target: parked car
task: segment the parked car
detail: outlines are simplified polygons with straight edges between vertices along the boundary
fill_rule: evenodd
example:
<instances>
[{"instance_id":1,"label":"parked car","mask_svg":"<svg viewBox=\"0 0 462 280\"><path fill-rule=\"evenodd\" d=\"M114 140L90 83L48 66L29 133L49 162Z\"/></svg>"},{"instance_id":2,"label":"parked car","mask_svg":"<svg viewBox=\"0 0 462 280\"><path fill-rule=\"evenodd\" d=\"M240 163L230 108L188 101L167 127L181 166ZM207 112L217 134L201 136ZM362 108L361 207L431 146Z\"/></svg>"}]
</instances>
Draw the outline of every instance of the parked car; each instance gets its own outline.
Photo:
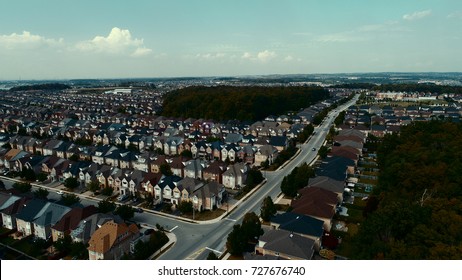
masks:
<instances>
[{"instance_id":1,"label":"parked car","mask_svg":"<svg viewBox=\"0 0 462 280\"><path fill-rule=\"evenodd\" d=\"M312 151L315 151L316 149L317 148L312 148Z\"/></svg>"},{"instance_id":2,"label":"parked car","mask_svg":"<svg viewBox=\"0 0 462 280\"><path fill-rule=\"evenodd\" d=\"M123 201L129 198L129 196L127 195L121 195L116 199L119 201Z\"/></svg>"},{"instance_id":3,"label":"parked car","mask_svg":"<svg viewBox=\"0 0 462 280\"><path fill-rule=\"evenodd\" d=\"M63 191L62 190L59 190L58 189L57 194L62 195L63 195Z\"/></svg>"}]
</instances>

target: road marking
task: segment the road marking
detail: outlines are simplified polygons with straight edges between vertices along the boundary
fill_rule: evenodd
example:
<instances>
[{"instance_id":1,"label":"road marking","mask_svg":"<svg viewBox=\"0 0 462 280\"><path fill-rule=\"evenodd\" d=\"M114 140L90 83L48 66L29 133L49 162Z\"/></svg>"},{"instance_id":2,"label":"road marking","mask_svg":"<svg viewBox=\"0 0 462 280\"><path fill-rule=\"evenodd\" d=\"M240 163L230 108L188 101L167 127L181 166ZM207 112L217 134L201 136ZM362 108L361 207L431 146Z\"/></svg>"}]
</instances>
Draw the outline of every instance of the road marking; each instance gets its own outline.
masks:
<instances>
[{"instance_id":1,"label":"road marking","mask_svg":"<svg viewBox=\"0 0 462 280\"><path fill-rule=\"evenodd\" d=\"M177 226L173 227L170 231L169 229L170 234L172 232L177 228L179 227Z\"/></svg>"},{"instance_id":2,"label":"road marking","mask_svg":"<svg viewBox=\"0 0 462 280\"><path fill-rule=\"evenodd\" d=\"M202 248L197 251L193 253L189 256L186 258L184 259L187 260L195 260L195 258L201 254L205 249L206 248Z\"/></svg>"},{"instance_id":3,"label":"road marking","mask_svg":"<svg viewBox=\"0 0 462 280\"><path fill-rule=\"evenodd\" d=\"M220 255L223 253L219 251L208 247L205 247L205 249L206 249L219 254Z\"/></svg>"},{"instance_id":4,"label":"road marking","mask_svg":"<svg viewBox=\"0 0 462 280\"><path fill-rule=\"evenodd\" d=\"M228 220L233 222L237 222L237 220L229 218L225 218L225 220Z\"/></svg>"}]
</instances>

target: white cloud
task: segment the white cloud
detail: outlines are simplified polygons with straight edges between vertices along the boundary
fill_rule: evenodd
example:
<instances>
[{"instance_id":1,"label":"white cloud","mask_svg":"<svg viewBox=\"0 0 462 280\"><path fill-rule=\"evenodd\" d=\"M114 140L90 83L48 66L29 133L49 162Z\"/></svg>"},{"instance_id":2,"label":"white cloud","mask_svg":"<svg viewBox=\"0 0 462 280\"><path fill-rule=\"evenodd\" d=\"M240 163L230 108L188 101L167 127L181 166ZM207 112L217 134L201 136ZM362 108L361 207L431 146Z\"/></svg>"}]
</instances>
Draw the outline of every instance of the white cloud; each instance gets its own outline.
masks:
<instances>
[{"instance_id":1,"label":"white cloud","mask_svg":"<svg viewBox=\"0 0 462 280\"><path fill-rule=\"evenodd\" d=\"M131 55L133 57L139 57L147 55L151 53L152 51L151 49L143 47L140 47L136 49Z\"/></svg>"},{"instance_id":2,"label":"white cloud","mask_svg":"<svg viewBox=\"0 0 462 280\"><path fill-rule=\"evenodd\" d=\"M285 57L284 60L285 61L291 61L295 59L290 55L289 55Z\"/></svg>"},{"instance_id":3,"label":"white cloud","mask_svg":"<svg viewBox=\"0 0 462 280\"><path fill-rule=\"evenodd\" d=\"M210 53L200 54L200 53L196 55L196 58L199 58L209 60L223 58L227 55L223 53Z\"/></svg>"},{"instance_id":4,"label":"white cloud","mask_svg":"<svg viewBox=\"0 0 462 280\"><path fill-rule=\"evenodd\" d=\"M241 57L243 59L251 60L255 61L266 62L276 57L277 56L275 52L273 51L266 50L259 52L255 55L249 52L245 52Z\"/></svg>"},{"instance_id":5,"label":"white cloud","mask_svg":"<svg viewBox=\"0 0 462 280\"><path fill-rule=\"evenodd\" d=\"M28 48L32 49L37 48L44 46L50 46L55 47L63 45L63 40L61 37L59 40L53 39L49 39L39 35L34 35L27 31L23 31L22 34L13 33L9 35L0 35L0 46L7 48L5 49Z\"/></svg>"},{"instance_id":6,"label":"white cloud","mask_svg":"<svg viewBox=\"0 0 462 280\"><path fill-rule=\"evenodd\" d=\"M78 50L84 51L101 53L120 54L128 54L134 57L138 57L143 56L150 54L152 50L144 46L143 39L133 39L129 30L120 28L114 27L111 31L107 37L101 36L96 36L91 40L80 42L76 46Z\"/></svg>"},{"instance_id":7,"label":"white cloud","mask_svg":"<svg viewBox=\"0 0 462 280\"><path fill-rule=\"evenodd\" d=\"M462 11L456 11L454 12L453 12L447 16L447 18L451 18L462 19Z\"/></svg>"},{"instance_id":8,"label":"white cloud","mask_svg":"<svg viewBox=\"0 0 462 280\"><path fill-rule=\"evenodd\" d=\"M272 58L276 57L276 53L272 51L265 50L263 51L258 53L256 58L263 62L265 62L272 59Z\"/></svg>"},{"instance_id":9,"label":"white cloud","mask_svg":"<svg viewBox=\"0 0 462 280\"><path fill-rule=\"evenodd\" d=\"M411 14L407 14L403 15L403 19L406 20L410 21L417 20L424 18L431 15L432 11L430 10L426 10L424 11L418 11Z\"/></svg>"}]
</instances>

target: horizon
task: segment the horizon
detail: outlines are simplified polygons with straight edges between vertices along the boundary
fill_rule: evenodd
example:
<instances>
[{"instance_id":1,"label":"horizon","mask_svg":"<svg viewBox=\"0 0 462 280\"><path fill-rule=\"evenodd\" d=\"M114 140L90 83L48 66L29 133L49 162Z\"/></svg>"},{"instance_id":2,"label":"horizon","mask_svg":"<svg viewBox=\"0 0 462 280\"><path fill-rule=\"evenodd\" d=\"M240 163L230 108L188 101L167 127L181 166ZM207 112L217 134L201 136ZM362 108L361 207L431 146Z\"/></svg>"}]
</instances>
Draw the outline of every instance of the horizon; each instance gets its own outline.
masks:
<instances>
[{"instance_id":1,"label":"horizon","mask_svg":"<svg viewBox=\"0 0 462 280\"><path fill-rule=\"evenodd\" d=\"M462 72L462 54L459 47L462 43L462 36L458 36L462 22L462 2L454 0L410 0L405 2L397 0L375 3L363 0L347 3L340 1L293 0L281 2L276 0L238 0L230 2L207 0L196 3L184 0L162 1L141 0L134 3L115 3L103 0L97 2L91 1L49 0L44 3L28 0L5 2L2 8L5 12L0 19L0 80L123 79L149 77L169 78L178 77L213 77L271 75L293 75L355 73L405 73L426 72L445 73Z\"/></svg>"},{"instance_id":2,"label":"horizon","mask_svg":"<svg viewBox=\"0 0 462 280\"><path fill-rule=\"evenodd\" d=\"M274 76L306 76L325 75L329 76L356 75L362 75L381 74L385 75L390 74L415 74L419 75L428 74L426 75L435 74L447 74L462 75L462 71L443 71L439 72L435 71L414 72L386 71L388 72L349 72L327 73L309 73L287 74L259 74L237 75L218 75L196 76L175 76L131 77L93 77L73 78L51 79L47 78L41 79L0 79L0 82L15 82L38 81L62 81L85 80L133 80L156 79L194 79L217 78L243 78L262 77L262 78Z\"/></svg>"}]
</instances>

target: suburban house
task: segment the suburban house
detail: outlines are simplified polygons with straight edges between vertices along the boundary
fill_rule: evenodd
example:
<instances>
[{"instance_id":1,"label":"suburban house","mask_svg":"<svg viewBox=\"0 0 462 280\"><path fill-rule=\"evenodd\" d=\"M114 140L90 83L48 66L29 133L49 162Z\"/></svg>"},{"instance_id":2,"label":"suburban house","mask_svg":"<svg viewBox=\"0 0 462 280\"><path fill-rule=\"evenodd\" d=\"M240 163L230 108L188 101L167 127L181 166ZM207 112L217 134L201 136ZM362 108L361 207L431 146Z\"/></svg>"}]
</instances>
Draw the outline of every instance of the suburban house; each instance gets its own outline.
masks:
<instances>
[{"instance_id":1,"label":"suburban house","mask_svg":"<svg viewBox=\"0 0 462 280\"><path fill-rule=\"evenodd\" d=\"M12 219L11 215L7 214L9 211L10 207L18 206L16 202L20 202L21 201L21 197L15 196L9 193L6 193L0 192L0 210L2 214L2 226L9 229L12 229L16 227L16 224L14 223L14 219Z\"/></svg>"},{"instance_id":2,"label":"suburban house","mask_svg":"<svg viewBox=\"0 0 462 280\"><path fill-rule=\"evenodd\" d=\"M173 191L177 185L179 181L183 178L173 175L171 176L167 176L162 178L154 188L154 199L156 203L163 201L170 202L171 204L173 196Z\"/></svg>"},{"instance_id":3,"label":"suburban house","mask_svg":"<svg viewBox=\"0 0 462 280\"><path fill-rule=\"evenodd\" d=\"M249 166L244 163L235 163L237 164L229 165L227 170L224 172L222 176L223 184L225 187L233 189L242 187L245 184L248 167Z\"/></svg>"},{"instance_id":4,"label":"suburban house","mask_svg":"<svg viewBox=\"0 0 462 280\"><path fill-rule=\"evenodd\" d=\"M260 237L257 245L255 248L255 254L270 255L282 258L282 259L305 260L309 260L313 259L315 240L284 230L278 230L272 229L267 231Z\"/></svg>"},{"instance_id":5,"label":"suburban house","mask_svg":"<svg viewBox=\"0 0 462 280\"><path fill-rule=\"evenodd\" d=\"M271 218L271 222L270 225L275 229L284 230L288 232L292 232L311 239L314 241L314 247L316 251L320 250L322 238L324 231L323 226L324 222L318 219L309 216L303 215L298 214L293 212L284 212L286 213L278 214Z\"/></svg>"},{"instance_id":6,"label":"suburban house","mask_svg":"<svg viewBox=\"0 0 462 280\"><path fill-rule=\"evenodd\" d=\"M184 168L184 177L187 177L197 179L202 179L202 172L205 167L206 167L206 163L204 160L198 159L192 159L194 160L187 161Z\"/></svg>"},{"instance_id":7,"label":"suburban house","mask_svg":"<svg viewBox=\"0 0 462 280\"><path fill-rule=\"evenodd\" d=\"M74 242L81 242L87 244L94 232L99 228L105 223L109 221L113 221L122 222L121 218L107 214L100 213L96 213L81 220L75 228L75 229L71 230L70 235Z\"/></svg>"},{"instance_id":8,"label":"suburban house","mask_svg":"<svg viewBox=\"0 0 462 280\"><path fill-rule=\"evenodd\" d=\"M345 182L343 181L338 181L328 177L322 176L317 176L309 179L308 183L308 187L318 187L336 193L338 198L338 202L341 203L343 200L343 195L345 187Z\"/></svg>"},{"instance_id":9,"label":"suburban house","mask_svg":"<svg viewBox=\"0 0 462 280\"><path fill-rule=\"evenodd\" d=\"M52 236L52 232L51 227L55 225L63 216L71 210L71 208L61 205L54 203L48 202L43 208L37 218L33 222L34 233L35 237L45 240L49 240Z\"/></svg>"},{"instance_id":10,"label":"suburban house","mask_svg":"<svg viewBox=\"0 0 462 280\"><path fill-rule=\"evenodd\" d=\"M52 226L51 230L52 238L53 242L57 241L58 239L70 234L72 230L76 229L80 222L82 220L92 215L97 213L98 209L94 206L91 205L83 208L79 207L76 207L72 209L63 216L56 224Z\"/></svg>"},{"instance_id":11,"label":"suburban house","mask_svg":"<svg viewBox=\"0 0 462 280\"><path fill-rule=\"evenodd\" d=\"M130 242L139 237L139 230L136 224L127 225L124 223L117 223L114 221L108 221L95 231L91 237L88 244L89 260L115 260L119 259L130 251Z\"/></svg>"},{"instance_id":12,"label":"suburban house","mask_svg":"<svg viewBox=\"0 0 462 280\"><path fill-rule=\"evenodd\" d=\"M271 145L264 145L260 147L259 147L256 153L255 154L255 166L261 166L261 164L267 161L268 161L269 164L272 164L277 157L278 155L278 150L274 147Z\"/></svg>"},{"instance_id":13,"label":"suburban house","mask_svg":"<svg viewBox=\"0 0 462 280\"><path fill-rule=\"evenodd\" d=\"M46 208L46 206L49 202L42 200L35 199L28 201L16 215L16 219L17 231L21 233L24 236L28 236L34 234L33 222L43 213L42 209Z\"/></svg>"},{"instance_id":14,"label":"suburban house","mask_svg":"<svg viewBox=\"0 0 462 280\"><path fill-rule=\"evenodd\" d=\"M338 197L336 193L317 187L310 187L299 190L300 197L291 201L291 207L293 208L292 212L299 214L307 215L312 217L324 221L324 230L330 231L332 224L332 220L335 214L337 203L338 205Z\"/></svg>"},{"instance_id":15,"label":"suburban house","mask_svg":"<svg viewBox=\"0 0 462 280\"><path fill-rule=\"evenodd\" d=\"M217 161L213 161L209 166L204 169L203 170L203 180L215 181L219 183L222 183L222 175L226 169L226 164L222 162Z\"/></svg>"}]
</instances>

